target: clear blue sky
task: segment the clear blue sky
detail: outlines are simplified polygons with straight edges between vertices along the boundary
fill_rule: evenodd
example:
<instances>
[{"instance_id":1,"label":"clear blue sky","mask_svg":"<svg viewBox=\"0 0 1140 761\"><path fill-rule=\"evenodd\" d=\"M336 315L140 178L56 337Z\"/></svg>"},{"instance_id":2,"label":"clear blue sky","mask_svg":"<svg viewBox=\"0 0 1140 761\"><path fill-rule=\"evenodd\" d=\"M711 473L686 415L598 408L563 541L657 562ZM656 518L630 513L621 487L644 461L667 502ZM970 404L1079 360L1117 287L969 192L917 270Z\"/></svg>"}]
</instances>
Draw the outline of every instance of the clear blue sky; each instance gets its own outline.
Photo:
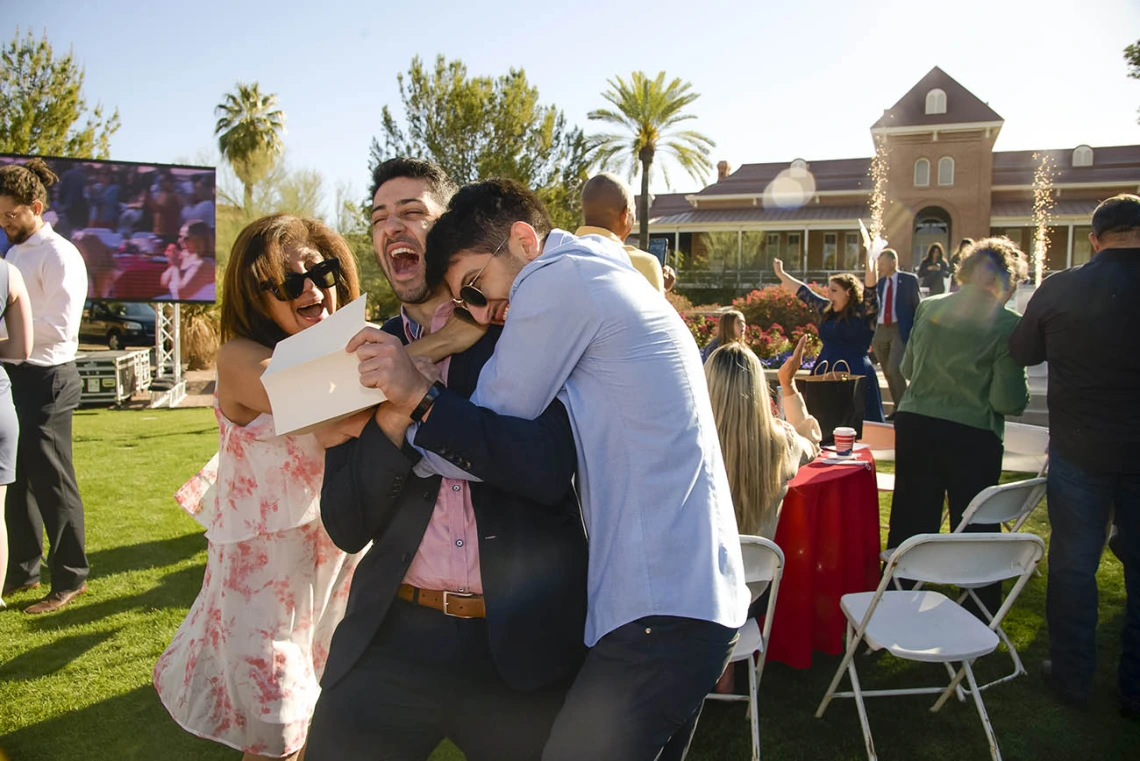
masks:
<instances>
[{"instance_id":1,"label":"clear blue sky","mask_svg":"<svg viewBox=\"0 0 1140 761\"><path fill-rule=\"evenodd\" d=\"M521 66L546 102L562 107L571 121L591 131L586 112L601 106L607 78L639 69L687 78L702 96L694 105L694 127L717 141L711 159L741 163L870 156L869 126L936 64L991 106L1007 121L996 147L1004 150L1140 143L1140 80L1128 79L1121 50L1140 37L1140 4L1134 0L961 0L957 2L833 0L800 3L661 0L637 5L594 0L570 4L509 0L399 4L374 0L321 0L314 2L59 0L50 3L1 3L0 29L9 40L16 27L45 30L56 49L71 47L86 71L85 95L120 111L122 126L112 140L112 159L165 162L199 159L215 152L213 108L237 80L259 81L264 90L277 93L288 118L285 138L290 166L320 170L330 199L336 183L350 182L357 196L366 191L369 138L379 132L382 105L399 106L396 77L417 53L430 62L439 53L465 61L470 73L496 75ZM676 168L670 175L676 191L700 188Z\"/></svg>"}]
</instances>

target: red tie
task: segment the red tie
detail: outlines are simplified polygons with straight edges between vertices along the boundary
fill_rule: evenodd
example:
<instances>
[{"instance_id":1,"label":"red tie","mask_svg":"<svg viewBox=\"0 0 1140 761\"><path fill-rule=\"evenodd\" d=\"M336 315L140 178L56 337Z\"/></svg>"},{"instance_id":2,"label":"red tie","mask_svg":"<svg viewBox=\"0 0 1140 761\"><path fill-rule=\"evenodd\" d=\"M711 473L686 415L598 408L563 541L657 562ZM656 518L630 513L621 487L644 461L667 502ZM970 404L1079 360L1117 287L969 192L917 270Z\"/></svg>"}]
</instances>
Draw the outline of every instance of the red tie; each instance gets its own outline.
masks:
<instances>
[{"instance_id":1,"label":"red tie","mask_svg":"<svg viewBox=\"0 0 1140 761\"><path fill-rule=\"evenodd\" d=\"M893 320L892 306L893 302L893 280L888 278L885 300L884 311L884 325L893 325Z\"/></svg>"}]
</instances>

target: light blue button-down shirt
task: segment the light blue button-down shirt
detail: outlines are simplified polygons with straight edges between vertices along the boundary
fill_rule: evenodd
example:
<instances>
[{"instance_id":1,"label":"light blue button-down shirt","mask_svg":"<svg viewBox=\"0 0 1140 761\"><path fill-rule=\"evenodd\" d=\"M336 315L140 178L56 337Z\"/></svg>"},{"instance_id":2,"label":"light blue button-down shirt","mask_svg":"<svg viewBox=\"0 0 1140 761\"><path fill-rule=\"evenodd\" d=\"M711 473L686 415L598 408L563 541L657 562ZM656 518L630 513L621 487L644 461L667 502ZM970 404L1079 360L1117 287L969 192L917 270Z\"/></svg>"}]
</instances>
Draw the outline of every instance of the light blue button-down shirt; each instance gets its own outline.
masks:
<instances>
[{"instance_id":1,"label":"light blue button-down shirt","mask_svg":"<svg viewBox=\"0 0 1140 761\"><path fill-rule=\"evenodd\" d=\"M484 366L471 402L505 415L535 419L557 395L567 408L576 444L584 522L589 538L588 603L585 644L592 647L606 633L646 615L670 615L712 621L735 629L743 624L750 598L745 582L734 511L699 352L678 313L631 265L622 247L595 236L576 237L557 229L550 234L542 254L522 269L510 290L510 313L492 357ZM452 477L456 473L442 458L429 457L423 464Z\"/></svg>"}]
</instances>

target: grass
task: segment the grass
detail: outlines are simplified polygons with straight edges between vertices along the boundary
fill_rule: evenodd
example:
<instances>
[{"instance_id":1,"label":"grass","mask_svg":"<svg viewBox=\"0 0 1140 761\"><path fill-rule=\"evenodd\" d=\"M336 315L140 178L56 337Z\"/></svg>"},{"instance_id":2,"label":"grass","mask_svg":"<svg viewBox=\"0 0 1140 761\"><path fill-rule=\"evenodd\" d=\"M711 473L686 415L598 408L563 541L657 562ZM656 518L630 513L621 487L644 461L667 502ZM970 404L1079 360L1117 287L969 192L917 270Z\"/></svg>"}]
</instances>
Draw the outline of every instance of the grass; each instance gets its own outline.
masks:
<instances>
[{"instance_id":1,"label":"grass","mask_svg":"<svg viewBox=\"0 0 1140 761\"><path fill-rule=\"evenodd\" d=\"M183 732L166 714L149 683L152 666L171 638L199 588L205 564L205 542L198 525L176 507L170 494L217 449L216 427L210 410L80 411L75 420L76 465L87 512L88 549L92 567L90 592L58 614L32 618L13 610L0 615L0 757L16 761L88 761L146 759L237 761L239 753ZM1140 725L1117 717L1114 680L1124 602L1122 566L1107 553L1100 570L1101 620L1098 635L1100 664L1093 709L1081 713L1060 707L1046 693L1035 672L1047 652L1043 577L1032 581L1005 625L1032 674L986 692L987 705L1006 759L1132 759L1140 746ZM836 700L821 721L812 716L840 658L817 654L812 669L797 671L777 663L767 665L761 687L761 732L764 756L771 759L865 759L855 708L850 700ZM938 715L926 711L933 700L912 697L869 700L869 718L881 758L929 761L988 757L985 739L972 704L949 703ZM743 705L710 704L705 708L689 758L693 761L721 761L749 758L749 740ZM891 687L945 679L940 666L915 666L883 655L860 660L860 674L865 687ZM1009 660L1002 652L978 663L979 678L1004 673ZM454 761L464 756L445 742L432 761ZM1048 537L1044 508L1031 520L1031 531ZM37 599L38 592L26 592L7 601L18 609Z\"/></svg>"}]
</instances>

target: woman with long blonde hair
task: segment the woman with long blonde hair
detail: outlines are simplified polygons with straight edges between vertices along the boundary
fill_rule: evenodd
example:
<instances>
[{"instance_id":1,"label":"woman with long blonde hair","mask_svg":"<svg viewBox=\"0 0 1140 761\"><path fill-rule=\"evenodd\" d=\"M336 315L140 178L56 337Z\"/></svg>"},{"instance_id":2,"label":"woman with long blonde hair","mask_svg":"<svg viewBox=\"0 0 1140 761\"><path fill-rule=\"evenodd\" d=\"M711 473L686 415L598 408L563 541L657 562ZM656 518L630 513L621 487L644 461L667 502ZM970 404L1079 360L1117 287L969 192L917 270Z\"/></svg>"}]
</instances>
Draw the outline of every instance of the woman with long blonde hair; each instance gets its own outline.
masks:
<instances>
[{"instance_id":1,"label":"woman with long blonde hair","mask_svg":"<svg viewBox=\"0 0 1140 761\"><path fill-rule=\"evenodd\" d=\"M779 370L786 420L777 419L772 413L769 389L759 358L742 343L734 342L715 350L705 363L705 373L740 533L771 538L775 535L780 507L789 482L801 465L811 461L818 454L821 434L817 420L810 416L795 384L794 376L802 360L806 337L801 339L793 353Z\"/></svg>"}]
</instances>

